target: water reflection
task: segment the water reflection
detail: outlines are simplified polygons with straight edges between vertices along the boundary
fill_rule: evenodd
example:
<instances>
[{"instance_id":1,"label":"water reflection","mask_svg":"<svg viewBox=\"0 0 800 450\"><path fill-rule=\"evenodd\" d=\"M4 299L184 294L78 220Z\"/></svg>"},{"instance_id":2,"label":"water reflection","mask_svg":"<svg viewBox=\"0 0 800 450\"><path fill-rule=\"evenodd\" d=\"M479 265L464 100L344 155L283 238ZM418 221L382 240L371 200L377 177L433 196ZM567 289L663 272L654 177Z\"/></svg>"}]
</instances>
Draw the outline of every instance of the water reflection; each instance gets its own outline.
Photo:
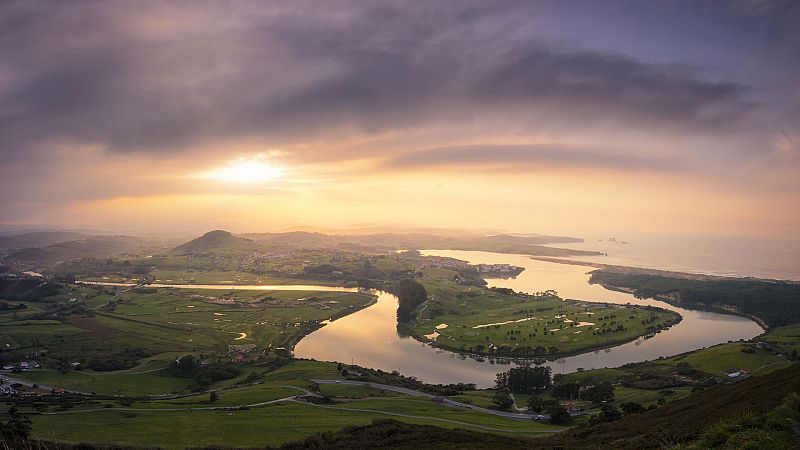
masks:
<instances>
[{"instance_id":1,"label":"water reflection","mask_svg":"<svg viewBox=\"0 0 800 450\"><path fill-rule=\"evenodd\" d=\"M637 299L630 294L607 290L597 285L588 284L587 268L532 260L526 256L464 251L423 251L427 255L448 256L476 263L508 263L527 268L515 279L489 280L490 285L511 288L519 291L532 292L555 289L562 297L587 301L652 305L676 311L684 317L681 323L651 338L632 342L609 349L587 353L548 363L555 373L567 373L582 368L616 367L627 363L655 359L733 340L752 338L763 331L754 321L743 317L678 308L659 301ZM503 358L472 358L428 346L411 338L398 336L395 320L397 305L396 297L379 291L376 305L330 323L300 341L295 349L295 356L323 360L348 362L389 371L394 370L433 383L472 382L483 388L493 384L496 373L507 369L512 362Z\"/></svg>"}]
</instances>

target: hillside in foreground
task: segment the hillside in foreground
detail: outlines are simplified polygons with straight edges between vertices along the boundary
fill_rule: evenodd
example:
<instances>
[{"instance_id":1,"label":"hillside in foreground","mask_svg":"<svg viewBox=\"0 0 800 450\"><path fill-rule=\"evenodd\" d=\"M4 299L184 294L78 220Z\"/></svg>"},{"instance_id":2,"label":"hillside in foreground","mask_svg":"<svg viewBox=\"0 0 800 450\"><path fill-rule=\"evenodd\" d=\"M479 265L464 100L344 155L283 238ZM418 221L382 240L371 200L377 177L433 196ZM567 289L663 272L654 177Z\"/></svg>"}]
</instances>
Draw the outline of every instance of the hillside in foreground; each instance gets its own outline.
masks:
<instances>
[{"instance_id":1,"label":"hillside in foreground","mask_svg":"<svg viewBox=\"0 0 800 450\"><path fill-rule=\"evenodd\" d=\"M297 442L286 444L281 449L293 449L330 448L335 449L356 448L390 448L467 449L478 448L579 449L660 449L692 443L721 420L767 413L779 406L793 392L800 392L800 366L796 365L761 377L756 377L733 384L714 387L641 414L629 414L616 421L588 427L579 427L544 438L534 439L506 435L502 436L458 429L446 430L432 426L424 426L381 420L365 426L349 427L335 433L322 433Z\"/></svg>"}]
</instances>

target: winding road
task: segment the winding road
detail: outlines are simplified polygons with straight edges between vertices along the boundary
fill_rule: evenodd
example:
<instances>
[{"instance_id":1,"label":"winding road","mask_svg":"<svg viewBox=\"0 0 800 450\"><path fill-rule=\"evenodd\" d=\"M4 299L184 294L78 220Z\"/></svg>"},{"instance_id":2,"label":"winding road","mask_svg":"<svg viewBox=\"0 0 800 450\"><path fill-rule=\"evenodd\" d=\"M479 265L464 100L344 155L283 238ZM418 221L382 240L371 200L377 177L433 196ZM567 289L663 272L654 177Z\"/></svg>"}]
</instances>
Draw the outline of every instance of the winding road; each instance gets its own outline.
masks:
<instances>
[{"instance_id":1,"label":"winding road","mask_svg":"<svg viewBox=\"0 0 800 450\"><path fill-rule=\"evenodd\" d=\"M477 424L451 419L362 408L353 408L319 404L302 400L304 396L318 396L320 395L304 388L289 385L280 387L295 389L303 393L267 401L241 405L214 406L179 408L146 408L114 407L44 412L38 413L42 415L55 415L89 413L103 411L167 412L196 411L234 411L246 408L264 407L268 405L286 402L291 402L318 408L385 415L412 419L427 420L446 423L488 431L507 433L524 433L528 434L547 433L556 433L564 430L556 429L516 430L500 428ZM312 380L319 384L335 384L364 385L417 397L436 398L434 395L401 387L372 383L344 380ZM532 420L530 415L510 413L505 413L445 399L442 404L456 408L470 409L516 420Z\"/></svg>"},{"instance_id":2,"label":"winding road","mask_svg":"<svg viewBox=\"0 0 800 450\"><path fill-rule=\"evenodd\" d=\"M495 410L440 397L433 394L395 386L377 383L349 380L310 380L318 384L332 384L362 386L371 387L388 391L396 392L411 396L422 397L426 397L432 399L438 399L440 404L455 408L468 409L501 417L517 420L531 421L535 417L539 419L546 419L547 415L535 415L519 412L510 412Z\"/></svg>"}]
</instances>

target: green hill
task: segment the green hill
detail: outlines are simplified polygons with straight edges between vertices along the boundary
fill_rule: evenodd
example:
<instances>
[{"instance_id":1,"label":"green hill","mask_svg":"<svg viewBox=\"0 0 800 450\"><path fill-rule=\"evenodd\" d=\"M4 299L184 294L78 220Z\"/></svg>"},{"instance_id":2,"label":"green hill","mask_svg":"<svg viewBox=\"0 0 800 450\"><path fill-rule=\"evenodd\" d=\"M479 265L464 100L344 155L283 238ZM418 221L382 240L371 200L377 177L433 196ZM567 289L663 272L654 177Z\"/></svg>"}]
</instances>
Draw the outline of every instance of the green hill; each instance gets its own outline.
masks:
<instances>
[{"instance_id":1,"label":"green hill","mask_svg":"<svg viewBox=\"0 0 800 450\"><path fill-rule=\"evenodd\" d=\"M777 326L800 323L800 283L792 281L726 278L717 277L702 279L679 278L678 275L660 275L640 273L630 273L616 269L601 269L592 272L590 282L600 284L607 288L621 288L633 291L634 295L641 298L655 298L681 306L690 303L693 307L718 308L723 307L758 318L771 328Z\"/></svg>"},{"instance_id":2,"label":"green hill","mask_svg":"<svg viewBox=\"0 0 800 450\"><path fill-rule=\"evenodd\" d=\"M133 251L143 244L140 238L128 236L98 236L85 239L63 242L40 248L27 248L14 253L8 256L9 260L21 262L54 262L89 257L106 257L118 253Z\"/></svg>"},{"instance_id":3,"label":"green hill","mask_svg":"<svg viewBox=\"0 0 800 450\"><path fill-rule=\"evenodd\" d=\"M0 236L0 249L23 249L33 247L42 247L79 239L87 237L83 233L64 231L39 231L37 232L30 232L18 234L10 236Z\"/></svg>"},{"instance_id":4,"label":"green hill","mask_svg":"<svg viewBox=\"0 0 800 450\"><path fill-rule=\"evenodd\" d=\"M177 255L184 255L217 251L245 251L254 249L254 243L252 240L235 236L229 232L222 230L213 230L199 237L174 248L170 252L170 254Z\"/></svg>"}]
</instances>

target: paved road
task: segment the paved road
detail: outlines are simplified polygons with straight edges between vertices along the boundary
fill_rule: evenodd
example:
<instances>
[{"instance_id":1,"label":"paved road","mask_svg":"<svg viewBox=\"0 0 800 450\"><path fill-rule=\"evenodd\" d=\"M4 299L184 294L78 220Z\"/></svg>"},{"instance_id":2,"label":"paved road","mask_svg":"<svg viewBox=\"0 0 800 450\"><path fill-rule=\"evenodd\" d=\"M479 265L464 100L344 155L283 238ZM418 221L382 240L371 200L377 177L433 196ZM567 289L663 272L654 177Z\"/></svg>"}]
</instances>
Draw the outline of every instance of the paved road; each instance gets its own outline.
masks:
<instances>
[{"instance_id":1,"label":"paved road","mask_svg":"<svg viewBox=\"0 0 800 450\"><path fill-rule=\"evenodd\" d=\"M379 410L336 406L322 405L304 401L298 398L300 394L267 401L243 405L215 406L183 408L141 408L119 407L72 410L39 413L43 415L55 415L85 413L104 411L164 412L195 411L234 411L241 408L254 408L284 402L292 402L309 406L327 409L369 413L416 419L442 422L489 431L509 433L554 433L562 431L557 429L531 430L512 430L476 424L450 419L384 411ZM306 389L294 386L284 386L302 391L303 395L318 395ZM427 397L433 397L428 394L410 390L405 390ZM398 389L405 389L396 387L389 386Z\"/></svg>"},{"instance_id":2,"label":"paved road","mask_svg":"<svg viewBox=\"0 0 800 450\"><path fill-rule=\"evenodd\" d=\"M118 407L102 408L45 412L39 413L42 415L57 415L64 414L85 413L101 411L127 411L146 412L193 411L231 410L236 410L242 408L247 408L263 406L276 403L296 400L296 396L289 396L273 400L262 402L244 405L217 406L209 407L171 408L138 408Z\"/></svg>"},{"instance_id":3,"label":"paved road","mask_svg":"<svg viewBox=\"0 0 800 450\"><path fill-rule=\"evenodd\" d=\"M364 386L372 387L418 397L437 398L438 396L428 393L405 388L377 383L349 380L311 380L319 384L334 384ZM529 421L533 419L533 414L518 412L508 412L490 409L477 406L445 398L440 398L442 404L454 408L469 409L497 416L518 420L525 420ZM543 420L548 417L542 416Z\"/></svg>"},{"instance_id":4,"label":"paved road","mask_svg":"<svg viewBox=\"0 0 800 450\"><path fill-rule=\"evenodd\" d=\"M0 372L0 379L9 384L19 384L24 386L31 387L35 384L41 389L48 390L52 390L54 387L47 385L33 382L17 378L10 376L8 372ZM91 395L91 394L84 392L65 389L65 393L66 392L84 395Z\"/></svg>"}]
</instances>

